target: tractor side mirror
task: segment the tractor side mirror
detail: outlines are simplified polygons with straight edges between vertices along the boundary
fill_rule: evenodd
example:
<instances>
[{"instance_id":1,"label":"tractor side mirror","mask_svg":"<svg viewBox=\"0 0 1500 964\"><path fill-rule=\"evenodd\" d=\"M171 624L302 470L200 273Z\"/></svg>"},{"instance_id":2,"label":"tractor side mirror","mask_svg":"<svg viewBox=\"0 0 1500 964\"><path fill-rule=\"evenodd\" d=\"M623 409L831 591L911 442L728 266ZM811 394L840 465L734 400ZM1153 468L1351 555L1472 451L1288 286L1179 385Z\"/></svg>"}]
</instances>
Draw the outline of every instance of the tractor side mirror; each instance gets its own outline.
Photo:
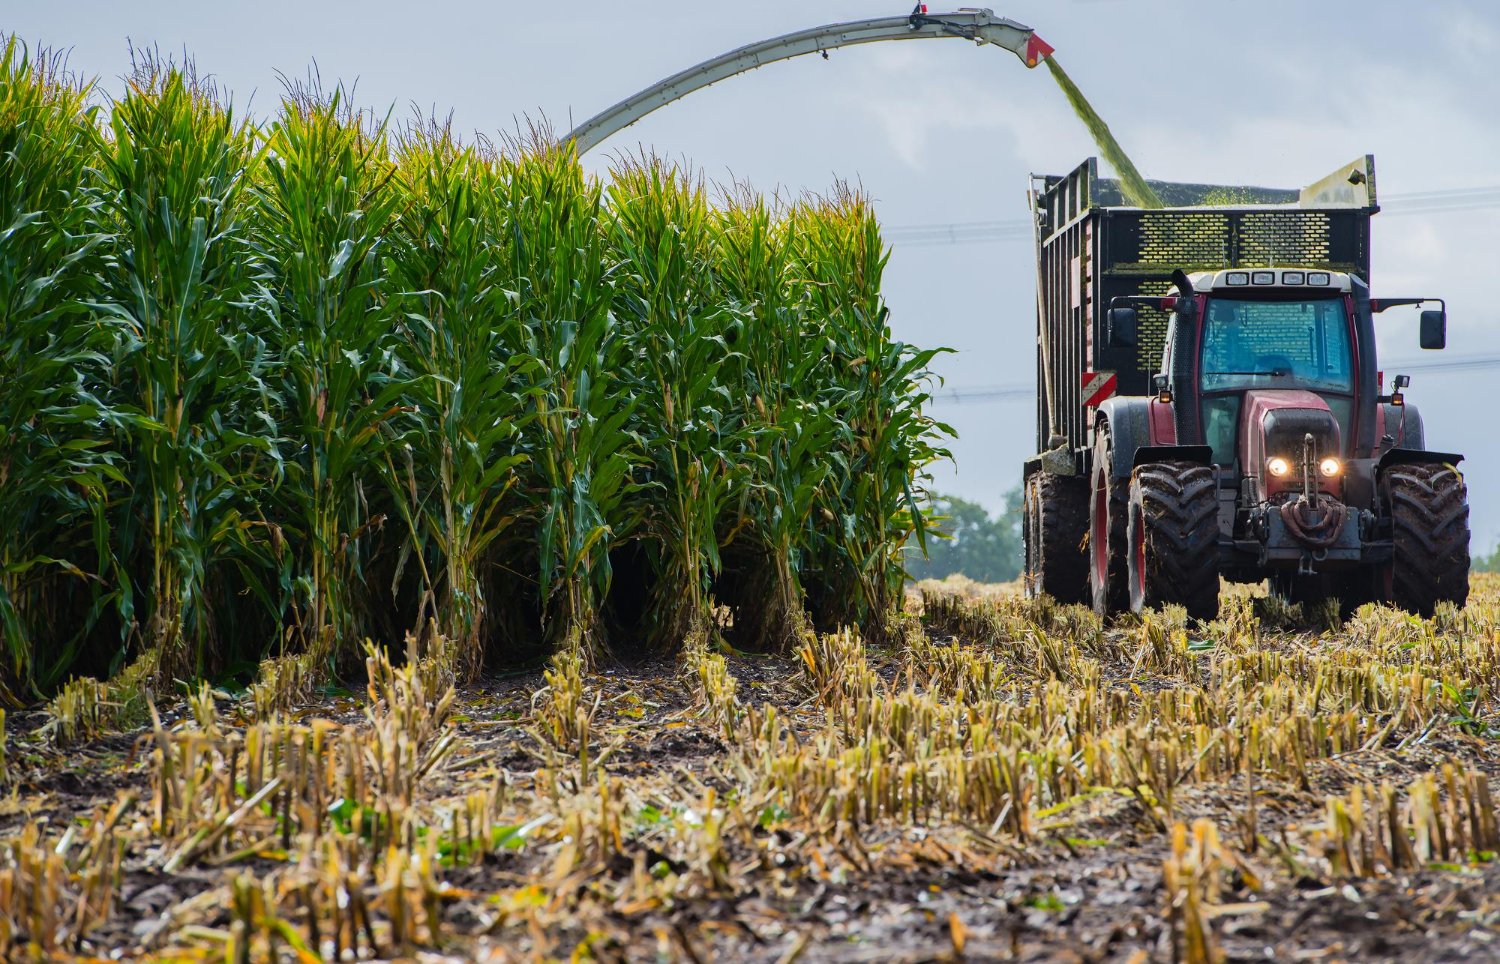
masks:
<instances>
[{"instance_id":1,"label":"tractor side mirror","mask_svg":"<svg viewBox=\"0 0 1500 964\"><path fill-rule=\"evenodd\" d=\"M1420 347L1425 350L1437 350L1444 349L1446 345L1446 309L1425 310L1420 313Z\"/></svg>"},{"instance_id":2,"label":"tractor side mirror","mask_svg":"<svg viewBox=\"0 0 1500 964\"><path fill-rule=\"evenodd\" d=\"M1127 348L1136 346L1137 322L1137 312L1135 307L1111 307L1107 314L1106 342L1109 348Z\"/></svg>"}]
</instances>

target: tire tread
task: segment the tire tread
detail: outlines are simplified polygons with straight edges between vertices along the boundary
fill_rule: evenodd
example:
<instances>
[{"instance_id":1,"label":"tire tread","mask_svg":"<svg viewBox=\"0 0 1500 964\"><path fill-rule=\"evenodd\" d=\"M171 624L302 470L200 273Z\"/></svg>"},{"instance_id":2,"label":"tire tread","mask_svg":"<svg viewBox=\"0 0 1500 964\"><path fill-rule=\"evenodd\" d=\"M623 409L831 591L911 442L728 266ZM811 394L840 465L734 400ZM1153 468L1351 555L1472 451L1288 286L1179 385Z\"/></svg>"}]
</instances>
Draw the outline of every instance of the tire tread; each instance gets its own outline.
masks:
<instances>
[{"instance_id":1,"label":"tire tread","mask_svg":"<svg viewBox=\"0 0 1500 964\"><path fill-rule=\"evenodd\" d=\"M1145 579L1144 608L1155 608L1168 604L1182 605L1193 619L1214 619L1218 615L1220 582L1218 567L1218 486L1211 468L1193 463L1171 462L1145 464L1134 470L1131 501L1139 503L1145 526Z\"/></svg>"},{"instance_id":2,"label":"tire tread","mask_svg":"<svg viewBox=\"0 0 1500 964\"><path fill-rule=\"evenodd\" d=\"M1028 480L1026 491L1026 584L1028 594L1045 593L1063 604L1087 604L1089 600L1088 563L1084 542L1088 529L1088 491L1085 479L1038 471Z\"/></svg>"},{"instance_id":3,"label":"tire tread","mask_svg":"<svg viewBox=\"0 0 1500 964\"><path fill-rule=\"evenodd\" d=\"M1395 603L1402 608L1429 618L1439 602L1450 602L1461 608L1467 601L1469 589L1470 548L1469 511L1466 486L1460 474L1451 466L1436 463L1405 465L1390 469L1384 476L1392 518L1393 555L1392 590Z\"/></svg>"}]
</instances>

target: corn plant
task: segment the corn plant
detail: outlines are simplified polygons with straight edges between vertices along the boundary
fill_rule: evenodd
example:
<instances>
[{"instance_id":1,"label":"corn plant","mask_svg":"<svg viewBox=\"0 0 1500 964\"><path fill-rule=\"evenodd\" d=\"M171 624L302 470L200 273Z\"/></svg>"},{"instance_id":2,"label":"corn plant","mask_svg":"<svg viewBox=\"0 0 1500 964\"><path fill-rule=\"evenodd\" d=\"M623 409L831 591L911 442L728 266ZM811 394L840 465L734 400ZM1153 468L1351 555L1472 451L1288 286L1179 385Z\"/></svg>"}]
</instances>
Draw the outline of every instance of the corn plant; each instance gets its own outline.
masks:
<instances>
[{"instance_id":1,"label":"corn plant","mask_svg":"<svg viewBox=\"0 0 1500 964\"><path fill-rule=\"evenodd\" d=\"M888 257L867 199L844 188L828 199L802 202L793 255L813 313L824 322L825 352L815 381L819 402L837 415L836 443L827 456L833 465L832 477L820 489L811 537L819 583L818 615L825 624L879 620L894 606L902 577L900 547L911 532L923 539L926 530L917 483L926 465L949 454L937 442L952 431L924 414L929 365L942 349L918 350L892 339L879 284Z\"/></svg>"},{"instance_id":2,"label":"corn plant","mask_svg":"<svg viewBox=\"0 0 1500 964\"><path fill-rule=\"evenodd\" d=\"M635 633L672 648L690 635L730 630L741 645L791 648L805 636L809 606L822 625L881 620L897 601L900 544L923 527L917 483L942 430L922 414L928 354L891 340L878 287L885 256L868 203L850 192L782 208L734 188L716 208L692 176L651 156L624 160L602 181L539 127L497 149L462 144L445 125L419 121L392 138L385 122L352 108L347 89L292 84L264 127L244 121L192 67L142 53L106 125L59 60L7 42L0 77L0 210L8 225L0 251L0 507L14 523L0 533L0 623L7 647L0 699L48 694L69 675L117 673L134 652L169 679L277 659L255 690L258 713L284 711L328 669L354 668L355 642L366 635L393 644L413 629L454 643L463 675L476 673L491 642L526 640L596 652Z\"/></svg>"},{"instance_id":3,"label":"corn plant","mask_svg":"<svg viewBox=\"0 0 1500 964\"><path fill-rule=\"evenodd\" d=\"M537 579L549 636L556 641L574 639L591 651L602 645L597 619L611 580L609 545L631 529L627 499L631 487L630 468L639 458L636 442L626 430L636 402L613 378L624 369L627 344L611 310L615 268L604 255L602 188L582 171L570 147L550 145L538 138L527 152L503 158L504 211L509 231L510 275L515 281L515 308L522 321L522 349L539 362L526 389L530 402L524 436L527 460L526 485L535 498Z\"/></svg>"},{"instance_id":4,"label":"corn plant","mask_svg":"<svg viewBox=\"0 0 1500 964\"><path fill-rule=\"evenodd\" d=\"M806 559L806 539L818 494L833 469L825 454L832 449L838 424L833 410L820 404L806 392L822 365L825 345L818 321L806 312L807 302L791 271L791 242L799 223L793 216L780 218L764 199L743 188L726 193L722 210L713 218L713 265L722 296L747 316L724 335L743 356L742 377L726 386L739 394L736 405L753 429L750 435L755 455L750 484L741 486L734 523L735 543L728 548L737 563L733 584L720 587L721 602L734 603L738 644L761 649L791 649L803 628L803 593L799 575Z\"/></svg>"},{"instance_id":5,"label":"corn plant","mask_svg":"<svg viewBox=\"0 0 1500 964\"><path fill-rule=\"evenodd\" d=\"M649 468L642 472L652 510L644 515L640 537L648 541L656 562L650 612L655 613L657 641L674 647L710 621L709 584L721 567L719 551L720 522L730 502L750 481L750 428L738 412L741 400L727 389L743 359L729 347L725 335L744 324L735 306L726 305L713 282L708 206L701 185L658 159L648 157L617 164L610 188L612 260L622 264L616 283L618 313L629 328L633 354L631 381L639 402L635 415Z\"/></svg>"},{"instance_id":6,"label":"corn plant","mask_svg":"<svg viewBox=\"0 0 1500 964\"><path fill-rule=\"evenodd\" d=\"M242 451L269 448L261 430L268 417L255 389L264 374L247 316L264 310L263 270L251 247L246 220L246 175L262 154L255 131L219 102L216 91L189 70L148 56L138 61L128 92L111 110L111 134L103 153L103 218L112 231L101 306L115 321L118 408L114 414L132 470L128 501L114 519L122 594L133 594L137 580L144 600L147 645L159 648L165 672L202 672L215 639L209 584L215 564L230 554L246 529L242 515L250 475L240 470Z\"/></svg>"},{"instance_id":7,"label":"corn plant","mask_svg":"<svg viewBox=\"0 0 1500 964\"><path fill-rule=\"evenodd\" d=\"M504 189L499 164L475 149L457 144L447 128L417 125L404 134L398 156L403 183L414 199L401 220L401 252L391 262L391 284L399 294L405 339L400 354L413 377L408 390L414 424L403 459L403 497L397 500L407 517L419 560L431 559L430 580L441 594L436 604L439 633L458 642L464 673L477 672L482 658L481 628L488 608L482 571L528 510L516 490L517 468L527 458L520 441L529 406L524 387L539 380L538 361L521 349L520 317L513 308L515 289L505 213L497 202Z\"/></svg>"},{"instance_id":8,"label":"corn plant","mask_svg":"<svg viewBox=\"0 0 1500 964\"><path fill-rule=\"evenodd\" d=\"M287 479L278 492L279 510L301 553L292 600L297 629L308 651L324 662L348 656L364 622L359 604L373 533L384 521L378 470L396 437L388 424L403 406L406 383L392 350L390 308L381 261L404 199L394 181L385 128L350 108L343 88L326 94L316 87L292 87L268 133L268 154L257 186L260 251L275 268L276 329L284 380Z\"/></svg>"},{"instance_id":9,"label":"corn plant","mask_svg":"<svg viewBox=\"0 0 1500 964\"><path fill-rule=\"evenodd\" d=\"M103 521L110 488L119 478L118 459L97 416L102 404L94 397L108 373L107 341L88 320L98 293L101 235L91 172L98 162L97 112L88 104L91 87L68 74L60 56L41 49L33 53L14 38L0 36L0 386L0 519L0 632L4 638L5 663L0 672L0 699L16 700L7 690L18 685L33 694L50 690L68 669L104 598L99 574L110 554Z\"/></svg>"}]
</instances>

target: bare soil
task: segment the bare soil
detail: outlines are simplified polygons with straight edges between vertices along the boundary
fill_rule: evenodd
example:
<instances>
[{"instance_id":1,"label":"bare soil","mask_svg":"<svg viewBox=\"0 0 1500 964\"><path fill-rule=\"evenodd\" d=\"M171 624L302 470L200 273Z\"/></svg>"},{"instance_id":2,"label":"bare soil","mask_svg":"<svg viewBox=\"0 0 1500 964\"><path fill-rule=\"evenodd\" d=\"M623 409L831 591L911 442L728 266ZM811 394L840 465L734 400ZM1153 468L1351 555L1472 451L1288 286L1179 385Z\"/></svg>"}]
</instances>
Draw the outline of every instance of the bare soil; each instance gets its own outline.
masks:
<instances>
[{"instance_id":1,"label":"bare soil","mask_svg":"<svg viewBox=\"0 0 1500 964\"><path fill-rule=\"evenodd\" d=\"M655 878L693 877L694 856L644 819L627 828L608 860L558 876L559 837L441 869L441 933L424 948L377 947L379 957L431 960L569 958L620 960L1052 961L1177 960L1185 954L1163 886L1163 862L1172 855L1170 836L1139 798L1103 792L1067 807L1065 823L1023 841L958 819L875 821L851 833L774 817L747 837L726 836L728 886L682 885L666 900L656 893L631 901L626 882L643 867ZM1440 726L1424 736L1308 762L1306 785L1266 775L1184 782L1169 807L1172 821L1210 820L1260 877L1257 890L1242 886L1221 896L1209 919L1218 950L1229 960L1500 961L1500 861L1482 860L1365 878L1336 879L1322 870L1307 832L1324 820L1329 799L1364 783L1401 785L1450 761L1496 775L1495 739ZM585 679L589 702L597 699L594 777L566 769L536 733L541 672L492 678L459 688L453 718L458 746L422 785L426 800L455 800L500 780L508 787L514 819L532 817L547 805L535 786L540 778L597 784L600 769L640 813L688 808L710 790L725 800L746 786L739 762L678 660L660 660L595 668ZM231 928L228 881L240 874L263 878L284 872L291 857L256 856L219 866L208 860L169 874L148 832L127 849L114 912L76 947L79 957L213 959L224 947L193 936ZM30 734L45 721L33 713L13 715L8 725L13 787L0 805L0 837L12 838L30 821L55 834L128 792L152 799L151 730L108 735L62 748ZM773 707L797 740L812 741L830 725L798 658L731 654L725 660L745 707ZM362 701L340 692L307 702L294 716L360 726ZM1108 684L1153 689L1183 683L1121 662L1103 667ZM889 683L909 672L899 651L870 651L872 666ZM497 913L530 887L540 889L548 914ZM1306 645L1315 632L1266 634L1267 647ZM185 706L164 707L163 726L188 726ZM238 704L225 698L219 707L227 724L238 717Z\"/></svg>"}]
</instances>

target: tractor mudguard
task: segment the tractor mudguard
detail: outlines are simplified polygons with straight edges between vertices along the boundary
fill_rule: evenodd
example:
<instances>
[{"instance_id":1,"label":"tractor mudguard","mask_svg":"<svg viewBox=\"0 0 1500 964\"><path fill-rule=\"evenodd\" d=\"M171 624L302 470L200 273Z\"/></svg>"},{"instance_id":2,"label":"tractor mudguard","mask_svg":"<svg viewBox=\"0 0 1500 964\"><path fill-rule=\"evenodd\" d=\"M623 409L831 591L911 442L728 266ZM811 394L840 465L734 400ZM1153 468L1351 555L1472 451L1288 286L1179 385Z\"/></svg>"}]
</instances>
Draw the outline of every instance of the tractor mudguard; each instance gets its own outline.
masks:
<instances>
[{"instance_id":1,"label":"tractor mudguard","mask_svg":"<svg viewBox=\"0 0 1500 964\"><path fill-rule=\"evenodd\" d=\"M1377 468L1382 471L1397 465L1424 464L1439 464L1456 465L1463 460L1464 456L1456 453L1442 452L1403 448L1393 448L1380 457Z\"/></svg>"},{"instance_id":2,"label":"tractor mudguard","mask_svg":"<svg viewBox=\"0 0 1500 964\"><path fill-rule=\"evenodd\" d=\"M1098 406L1095 421L1107 421L1110 429L1112 449L1112 476L1127 484L1134 466L1136 450L1152 445L1149 405L1150 397L1116 396L1107 399Z\"/></svg>"},{"instance_id":3,"label":"tractor mudguard","mask_svg":"<svg viewBox=\"0 0 1500 964\"><path fill-rule=\"evenodd\" d=\"M1417 450L1425 449L1425 434L1423 420L1417 406L1409 402L1400 406L1382 402L1377 410L1377 430L1382 436L1380 440L1382 447L1386 446ZM1386 438L1391 440L1388 444Z\"/></svg>"},{"instance_id":4,"label":"tractor mudguard","mask_svg":"<svg viewBox=\"0 0 1500 964\"><path fill-rule=\"evenodd\" d=\"M1132 468L1151 463L1168 462L1183 462L1207 466L1212 464L1212 448L1207 445L1146 445L1136 449L1132 463Z\"/></svg>"}]
</instances>

